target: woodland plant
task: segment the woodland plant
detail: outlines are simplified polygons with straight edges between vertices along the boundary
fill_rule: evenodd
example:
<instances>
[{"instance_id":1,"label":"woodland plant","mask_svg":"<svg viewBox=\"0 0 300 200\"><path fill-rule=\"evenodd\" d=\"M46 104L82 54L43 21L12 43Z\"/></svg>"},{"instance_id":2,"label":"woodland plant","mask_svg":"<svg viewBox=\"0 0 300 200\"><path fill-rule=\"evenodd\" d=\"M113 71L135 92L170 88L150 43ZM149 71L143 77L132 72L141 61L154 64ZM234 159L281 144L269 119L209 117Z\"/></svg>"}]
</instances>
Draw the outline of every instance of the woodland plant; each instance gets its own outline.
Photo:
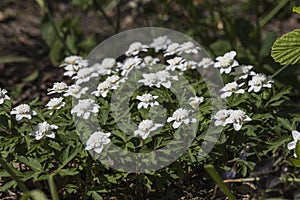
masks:
<instances>
[{"instance_id":1,"label":"woodland plant","mask_svg":"<svg viewBox=\"0 0 300 200\"><path fill-rule=\"evenodd\" d=\"M173 42L165 35L156 38L148 45L137 41L131 44L121 58L105 58L96 63L78 56L68 56L60 66L65 69L64 74L74 83L54 82L53 87L48 89L49 102L43 102L37 99L17 105L12 105L13 100L5 89L0 89L0 148L1 156L11 171L0 168L0 176L5 182L0 191L14 190L20 182L24 184L30 189L39 189L53 198L75 198L79 196L86 200L90 197L97 199L114 196L134 198L151 196L155 191L165 191L165 187L172 187L196 176L199 182L208 182L207 188L214 188L207 174L195 173L195 169L200 169L207 164L213 164L223 174L225 179L253 177L256 171L256 164L265 157L282 157L282 162L298 166L300 156L299 133L300 114L288 112L292 104L289 99L290 88L282 85L265 74L256 72L255 66L240 64L236 58L237 54L234 50L219 56L214 60L205 56L201 61L189 60L181 55L197 55L200 50L193 42L177 43ZM147 152L162 148L181 132L185 126L196 129L196 135L184 154L169 165L156 171L136 174L115 170L101 163L97 158L113 144L130 152ZM136 126L126 126L127 133L118 126L123 123L121 113L118 120L113 114L114 107L110 107L114 92L126 88L125 84L133 78L143 86L134 91L130 99L128 111ZM219 70L225 84L219 91L220 99L226 100L227 108L219 110L212 116L211 95L203 78L196 70L201 68L206 69L214 68ZM199 156L203 136L210 123L223 128L222 132L214 148L205 158ZM171 88L176 85L184 91L187 85L182 84L181 74L188 82L193 96L177 100ZM102 129L83 128L84 134L76 128L76 123L82 123L78 118L85 120L96 118ZM297 175L299 169L291 167L286 171L282 172L281 176ZM155 110L164 106L165 119L160 120L161 114ZM95 87L88 84L93 79L100 79ZM233 186L232 190L240 193L239 189ZM12 172L19 180L11 178ZM143 70L147 68L152 69L151 73ZM289 162L294 153L295 148L295 158ZM194 124L200 123L199 127Z\"/></svg>"}]
</instances>

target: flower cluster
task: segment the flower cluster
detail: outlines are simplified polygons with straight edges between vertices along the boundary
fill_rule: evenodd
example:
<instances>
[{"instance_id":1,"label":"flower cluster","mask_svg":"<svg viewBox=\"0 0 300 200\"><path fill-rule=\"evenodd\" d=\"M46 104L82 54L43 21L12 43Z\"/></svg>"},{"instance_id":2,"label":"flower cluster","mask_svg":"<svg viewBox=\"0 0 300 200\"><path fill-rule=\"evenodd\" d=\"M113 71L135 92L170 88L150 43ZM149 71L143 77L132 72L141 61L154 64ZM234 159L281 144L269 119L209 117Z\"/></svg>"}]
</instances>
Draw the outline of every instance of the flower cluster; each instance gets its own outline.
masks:
<instances>
[{"instance_id":1,"label":"flower cluster","mask_svg":"<svg viewBox=\"0 0 300 200\"><path fill-rule=\"evenodd\" d=\"M233 51L226 53L222 56L217 57L215 61L207 56L198 61L194 60L196 54L200 54L201 48L196 46L193 42L176 43L171 40L166 36L155 37L150 44L144 44L138 41L130 44L124 55L121 59L117 59L108 57L94 63L79 56L70 56L64 59L64 63L60 65L65 70L64 75L69 77L73 80L73 84L69 85L64 82L55 82L52 87L48 89L48 95L56 95L45 105L46 109L53 110L59 110L67 106L69 96L77 99L72 102L77 102L70 111L70 113L87 121L93 113L97 116L97 114L101 109L100 98L108 100L111 96L109 94L116 90L131 77L130 75L136 71L142 72L146 68L147 73L139 74L137 82L148 88L154 90L158 90L164 88L170 89L174 84L178 82L181 75L189 70L194 70L200 68L206 69L212 67L217 68L224 76L232 76L234 81L226 84L220 91L223 99L236 95L242 95L248 92L258 92L265 88L271 88L273 81L268 77L262 73L258 74L252 71L253 66L249 65L240 65L235 59L237 53ZM180 126L198 122L196 117L192 117L206 99L195 92L195 96L190 98L185 101L186 105L172 108L172 116L168 116L166 122L172 124L173 129L178 129ZM245 121L250 121L250 118L244 111L236 109L237 110L221 110L217 112L213 118L216 126L224 126L232 124L235 130L239 131ZM135 102L138 110L160 105L165 105L165 100L158 93L152 95L149 90L145 90L137 96ZM110 142L110 133L94 132L88 140L86 149L100 153L105 145ZM150 119L139 118L140 120L133 135L146 139L151 133L164 125L155 122ZM46 122L40 122L30 134L38 140L45 136L51 138L55 136L53 130L59 128L55 125L51 125ZM21 104L10 112L15 115L18 122L23 118L31 119L36 113L26 104ZM8 91L0 89L0 104L10 99L6 94ZM92 80L97 80L97 87L92 89L86 84ZM153 52L159 56L153 56Z\"/></svg>"},{"instance_id":2,"label":"flower cluster","mask_svg":"<svg viewBox=\"0 0 300 200\"><path fill-rule=\"evenodd\" d=\"M229 124L233 124L234 129L237 131L239 131L240 130L242 126L244 121L251 121L251 119L244 111L240 110L234 110L228 109L230 110L221 110L216 113L213 118L215 119L215 125L218 126L225 126Z\"/></svg>"},{"instance_id":3,"label":"flower cluster","mask_svg":"<svg viewBox=\"0 0 300 200\"><path fill-rule=\"evenodd\" d=\"M110 143L109 135L110 137L111 133L105 133L100 131L98 132L94 132L89 138L86 143L86 150L92 150L99 154L101 153L105 145Z\"/></svg>"}]
</instances>

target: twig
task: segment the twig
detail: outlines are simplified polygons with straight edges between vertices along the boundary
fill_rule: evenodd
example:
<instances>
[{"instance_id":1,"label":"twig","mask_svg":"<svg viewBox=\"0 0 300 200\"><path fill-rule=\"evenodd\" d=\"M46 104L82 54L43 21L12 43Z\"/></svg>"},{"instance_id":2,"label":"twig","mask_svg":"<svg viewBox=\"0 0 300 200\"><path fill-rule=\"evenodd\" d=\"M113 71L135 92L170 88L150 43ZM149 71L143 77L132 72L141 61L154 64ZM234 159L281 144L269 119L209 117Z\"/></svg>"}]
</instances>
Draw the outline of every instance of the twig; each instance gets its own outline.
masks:
<instances>
[{"instance_id":1,"label":"twig","mask_svg":"<svg viewBox=\"0 0 300 200\"><path fill-rule=\"evenodd\" d=\"M229 179L223 180L223 183L234 183L249 182L259 181L261 179L258 177L254 177L252 178L247 178L233 179ZM290 178L280 177L279 180L283 182L285 181L286 182L293 182L300 183L300 178Z\"/></svg>"}]
</instances>

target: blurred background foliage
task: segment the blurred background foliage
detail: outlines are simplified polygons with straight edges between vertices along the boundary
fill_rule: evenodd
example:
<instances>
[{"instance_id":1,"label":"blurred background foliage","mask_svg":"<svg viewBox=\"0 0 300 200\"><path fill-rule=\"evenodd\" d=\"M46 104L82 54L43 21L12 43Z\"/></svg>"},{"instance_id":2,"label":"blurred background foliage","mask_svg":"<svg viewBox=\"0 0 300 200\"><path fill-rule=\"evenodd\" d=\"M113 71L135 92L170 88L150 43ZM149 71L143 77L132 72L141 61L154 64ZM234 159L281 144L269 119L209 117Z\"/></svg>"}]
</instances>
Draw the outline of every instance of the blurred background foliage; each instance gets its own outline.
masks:
<instances>
[{"instance_id":1,"label":"blurred background foliage","mask_svg":"<svg viewBox=\"0 0 300 200\"><path fill-rule=\"evenodd\" d=\"M63 79L59 70L52 66L58 66L62 59L66 56L74 54L85 56L99 43L109 37L119 32L134 28L149 26L155 26L173 29L188 35L201 44L211 56L215 57L231 50L236 50L238 54L238 60L242 63L254 65L256 71L263 72L271 75L282 67L273 61L270 55L271 46L278 37L287 32L300 27L300 17L292 12L293 2L288 0L158 0L154 1L148 0L59 0L29 0L23 1L1 0L0 7L0 85L14 91L13 96L19 96L26 87L32 90L31 84L39 82L37 88L29 93L37 93L47 88L47 81ZM294 87L294 94L299 94L298 87L300 79L299 67L289 67L274 78L283 83ZM22 99L28 98L26 94Z\"/></svg>"}]
</instances>

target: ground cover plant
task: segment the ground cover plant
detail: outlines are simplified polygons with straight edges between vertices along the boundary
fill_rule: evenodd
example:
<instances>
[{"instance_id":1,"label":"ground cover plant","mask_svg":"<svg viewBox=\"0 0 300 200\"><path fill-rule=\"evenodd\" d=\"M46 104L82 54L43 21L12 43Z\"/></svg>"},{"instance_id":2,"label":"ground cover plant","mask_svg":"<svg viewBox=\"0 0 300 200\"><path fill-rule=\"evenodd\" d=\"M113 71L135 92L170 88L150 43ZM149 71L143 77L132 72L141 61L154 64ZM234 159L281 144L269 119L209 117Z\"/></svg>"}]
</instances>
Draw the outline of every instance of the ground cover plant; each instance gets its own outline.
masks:
<instances>
[{"instance_id":1,"label":"ground cover plant","mask_svg":"<svg viewBox=\"0 0 300 200\"><path fill-rule=\"evenodd\" d=\"M13 195L23 198L48 199L174 199L211 198L250 199L276 197L291 199L299 198L300 136L299 121L298 88L276 78L285 70L298 63L298 29L276 40L270 53L274 39L261 44L258 36L237 39L243 44L239 46L234 42L222 50L214 46L205 46L213 58L203 53L203 49L194 42L177 42L165 35L158 36L148 43L136 41L128 45L123 55L116 58L104 57L95 61L86 56L89 46L93 45L93 36L81 43L77 43L83 33L76 31L76 20L71 23L63 22L56 25L46 1L37 1L45 16L42 31L45 41L49 47L49 57L56 70L63 73L64 79L54 80L45 92L48 100L34 99L26 99L16 103L15 99L22 91L8 91L4 84L0 91L0 142L1 156L0 161L1 193L3 197ZM119 170L114 167L119 165L130 166L133 161L126 157L108 156L121 154L113 149L114 145L124 151L145 154L155 150L161 153L157 159L143 160L131 170ZM217 141L206 139L205 135L211 125L221 131ZM220 75L223 84L220 88L205 78L215 71ZM93 1L72 1L84 10L97 4ZM204 157L200 146L210 142L216 142L212 150ZM139 171L141 167L154 165L158 162L165 166L152 171ZM163 150L167 145L173 145L172 151L176 152L185 147L183 154L178 159L173 152ZM176 3L193 13L195 2L188 4L180 1ZM251 47L244 44L252 39L258 43ZM275 64L273 69L270 55L284 67ZM119 33L119 25L110 24ZM224 103L217 104L212 103L212 98ZM227 39L220 44L231 43L231 38ZM92 126L95 121L100 124L101 128ZM256 48L263 48L257 55ZM35 73L28 77L35 80ZM161 5L170 6L165 1ZM235 35L228 32L227 37ZM225 20L223 25L231 23ZM139 1L135 4L148 3ZM49 36L50 31L55 37ZM176 157L169 163L171 157Z\"/></svg>"}]
</instances>

